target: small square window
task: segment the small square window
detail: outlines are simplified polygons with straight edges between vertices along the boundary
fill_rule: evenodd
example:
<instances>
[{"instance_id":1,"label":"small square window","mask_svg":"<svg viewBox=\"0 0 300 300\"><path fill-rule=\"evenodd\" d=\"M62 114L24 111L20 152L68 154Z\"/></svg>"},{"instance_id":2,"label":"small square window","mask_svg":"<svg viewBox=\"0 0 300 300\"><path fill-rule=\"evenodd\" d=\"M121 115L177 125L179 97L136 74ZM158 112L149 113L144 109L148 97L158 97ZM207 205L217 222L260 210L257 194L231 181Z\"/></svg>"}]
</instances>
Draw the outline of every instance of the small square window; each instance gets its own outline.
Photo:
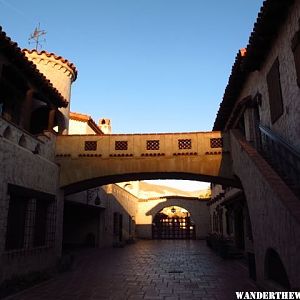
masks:
<instances>
[{"instance_id":1,"label":"small square window","mask_svg":"<svg viewBox=\"0 0 300 300\"><path fill-rule=\"evenodd\" d=\"M160 146L160 141L158 140L147 140L147 150L159 150Z\"/></svg>"},{"instance_id":2,"label":"small square window","mask_svg":"<svg viewBox=\"0 0 300 300\"><path fill-rule=\"evenodd\" d=\"M181 149L192 149L192 143L191 139L179 139L178 142L178 148Z\"/></svg>"},{"instance_id":3,"label":"small square window","mask_svg":"<svg viewBox=\"0 0 300 300\"><path fill-rule=\"evenodd\" d=\"M128 141L115 141L115 150L128 150Z\"/></svg>"},{"instance_id":4,"label":"small square window","mask_svg":"<svg viewBox=\"0 0 300 300\"><path fill-rule=\"evenodd\" d=\"M222 138L211 138L210 141L210 147L213 148L222 148L223 146L223 142Z\"/></svg>"},{"instance_id":5,"label":"small square window","mask_svg":"<svg viewBox=\"0 0 300 300\"><path fill-rule=\"evenodd\" d=\"M85 141L85 146L84 150L87 151L93 151L97 150L97 141Z\"/></svg>"}]
</instances>

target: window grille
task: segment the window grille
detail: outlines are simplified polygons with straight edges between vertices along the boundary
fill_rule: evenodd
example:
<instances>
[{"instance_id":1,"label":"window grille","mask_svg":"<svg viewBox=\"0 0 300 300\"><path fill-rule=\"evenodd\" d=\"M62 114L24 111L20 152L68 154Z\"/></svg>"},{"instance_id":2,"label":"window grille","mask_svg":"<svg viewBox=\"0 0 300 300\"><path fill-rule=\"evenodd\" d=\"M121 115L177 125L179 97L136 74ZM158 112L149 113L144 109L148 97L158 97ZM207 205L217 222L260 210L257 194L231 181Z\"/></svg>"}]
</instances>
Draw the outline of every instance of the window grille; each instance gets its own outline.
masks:
<instances>
[{"instance_id":1,"label":"window grille","mask_svg":"<svg viewBox=\"0 0 300 300\"><path fill-rule=\"evenodd\" d=\"M213 148L219 148L223 147L223 139L221 138L211 138L210 141L210 147Z\"/></svg>"},{"instance_id":2,"label":"window grille","mask_svg":"<svg viewBox=\"0 0 300 300\"><path fill-rule=\"evenodd\" d=\"M192 143L191 139L179 139L178 142L178 149L192 149Z\"/></svg>"},{"instance_id":3,"label":"window grille","mask_svg":"<svg viewBox=\"0 0 300 300\"><path fill-rule=\"evenodd\" d=\"M54 195L49 194L13 185L9 185L10 198L7 222L7 230L5 248L6 251L15 250L23 250L19 252L21 253L33 250L38 247L53 247L55 242L56 216L56 201Z\"/></svg>"},{"instance_id":4,"label":"window grille","mask_svg":"<svg viewBox=\"0 0 300 300\"><path fill-rule=\"evenodd\" d=\"M115 150L128 150L128 141L115 141Z\"/></svg>"},{"instance_id":5,"label":"window grille","mask_svg":"<svg viewBox=\"0 0 300 300\"><path fill-rule=\"evenodd\" d=\"M45 246L46 242L47 226L47 221L48 213L49 203L50 202L41 200L36 202L35 219L34 230L34 234L33 243L34 247L43 246Z\"/></svg>"},{"instance_id":6,"label":"window grille","mask_svg":"<svg viewBox=\"0 0 300 300\"><path fill-rule=\"evenodd\" d=\"M28 199L27 210L26 208L25 226L25 230L24 245L26 249L28 249L32 246L31 243L33 235L33 231L35 220L36 203L36 199Z\"/></svg>"},{"instance_id":7,"label":"window grille","mask_svg":"<svg viewBox=\"0 0 300 300\"><path fill-rule=\"evenodd\" d=\"M47 222L46 233L46 246L50 247L54 247L55 243L56 224L56 220L57 202L55 198L52 201L48 202Z\"/></svg>"},{"instance_id":8,"label":"window grille","mask_svg":"<svg viewBox=\"0 0 300 300\"><path fill-rule=\"evenodd\" d=\"M160 146L160 141L158 140L147 140L146 145L146 149L149 150L159 150Z\"/></svg>"},{"instance_id":9,"label":"window grille","mask_svg":"<svg viewBox=\"0 0 300 300\"><path fill-rule=\"evenodd\" d=\"M93 151L97 150L97 141L85 141L85 145L84 150L87 151Z\"/></svg>"}]
</instances>

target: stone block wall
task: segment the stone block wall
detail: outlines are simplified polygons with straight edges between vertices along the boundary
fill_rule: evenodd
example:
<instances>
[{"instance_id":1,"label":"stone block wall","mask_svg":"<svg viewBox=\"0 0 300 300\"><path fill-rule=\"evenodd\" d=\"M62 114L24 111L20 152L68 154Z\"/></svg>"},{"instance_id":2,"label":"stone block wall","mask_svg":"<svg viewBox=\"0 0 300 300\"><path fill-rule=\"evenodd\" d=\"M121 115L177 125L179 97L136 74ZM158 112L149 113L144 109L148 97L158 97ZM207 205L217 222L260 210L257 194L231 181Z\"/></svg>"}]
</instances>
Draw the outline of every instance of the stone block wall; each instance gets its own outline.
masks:
<instances>
[{"instance_id":1,"label":"stone block wall","mask_svg":"<svg viewBox=\"0 0 300 300\"><path fill-rule=\"evenodd\" d=\"M293 52L291 47L293 37L299 29L300 7L300 2L296 1L291 10L286 22L282 27L274 43L260 70L252 72L245 83L240 95L238 101L250 95L254 97L258 91L262 96L261 104L259 107L260 120L261 124L269 128L280 136L300 152L300 121L300 107L299 103L300 93L300 89L297 84L297 79ZM283 102L283 113L273 125L271 121L268 88L266 78L271 67L277 57L279 60L279 66L280 78ZM246 111L245 119L246 123L246 135L248 140L251 140L248 121L249 117Z\"/></svg>"},{"instance_id":2,"label":"stone block wall","mask_svg":"<svg viewBox=\"0 0 300 300\"><path fill-rule=\"evenodd\" d=\"M279 255L285 268L291 284L291 288L299 289L300 277L299 269L300 263L299 251L300 249L300 224L299 201L284 182L250 144L248 144L238 133L231 133L232 154L235 158L233 166L236 174L241 180L245 194L252 226L254 251L256 260L257 280L258 284L266 287L268 283L266 278L265 261L266 253L269 248L274 249Z\"/></svg>"},{"instance_id":3,"label":"stone block wall","mask_svg":"<svg viewBox=\"0 0 300 300\"><path fill-rule=\"evenodd\" d=\"M22 274L37 270L41 270L55 266L56 260L60 255L61 245L60 234L62 222L61 214L63 198L59 196L59 167L53 162L54 154L54 150L55 136L51 133L39 138L30 135L4 120L0 116L0 215L0 282L16 274ZM53 198L53 223L55 235L54 240L51 247L47 246L37 248L32 245L30 241L21 249L11 250L7 250L5 245L6 241L8 215L10 199L9 186L15 186L34 194L46 194Z\"/></svg>"}]
</instances>

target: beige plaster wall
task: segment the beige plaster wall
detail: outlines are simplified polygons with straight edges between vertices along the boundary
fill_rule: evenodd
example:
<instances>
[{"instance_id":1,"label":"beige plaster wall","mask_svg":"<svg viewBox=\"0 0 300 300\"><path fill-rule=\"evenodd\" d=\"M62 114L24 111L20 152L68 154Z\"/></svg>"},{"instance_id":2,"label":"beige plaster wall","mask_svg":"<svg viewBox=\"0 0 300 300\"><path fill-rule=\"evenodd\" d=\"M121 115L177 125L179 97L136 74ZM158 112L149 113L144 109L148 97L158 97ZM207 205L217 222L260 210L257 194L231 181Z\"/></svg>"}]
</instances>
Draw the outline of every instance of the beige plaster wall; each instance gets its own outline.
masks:
<instances>
[{"instance_id":1,"label":"beige plaster wall","mask_svg":"<svg viewBox=\"0 0 300 300\"><path fill-rule=\"evenodd\" d=\"M71 91L71 84L75 79L75 74L73 69L66 63L52 54L47 56L45 52L37 53L35 50L31 53L25 50L24 52L27 58L35 64L40 72L46 76L57 90L58 90L67 101L70 101Z\"/></svg>"},{"instance_id":2,"label":"beige plaster wall","mask_svg":"<svg viewBox=\"0 0 300 300\"><path fill-rule=\"evenodd\" d=\"M57 161L61 166L61 186L66 186L78 182L94 178L114 175L148 173L167 173L178 172L199 175L203 175L228 179L229 180L233 179L231 171L231 160L228 151L228 145L224 136L224 146L217 148L211 148L210 142L211 138L221 138L221 132L205 132L203 133L154 134L118 135L90 136L59 136L57 140L56 149ZM178 149L178 139L192 139L192 149ZM148 140L160 140L160 150L146 150L146 144ZM115 141L128 141L128 150L115 150ZM86 141L95 141L97 144L97 149L92 151L85 151L84 146Z\"/></svg>"},{"instance_id":3,"label":"beige plaster wall","mask_svg":"<svg viewBox=\"0 0 300 300\"><path fill-rule=\"evenodd\" d=\"M82 135L91 134L95 134L94 130L89 126L88 126L87 122L83 122L75 120L70 119L69 122L69 130L68 134L71 135Z\"/></svg>"}]
</instances>

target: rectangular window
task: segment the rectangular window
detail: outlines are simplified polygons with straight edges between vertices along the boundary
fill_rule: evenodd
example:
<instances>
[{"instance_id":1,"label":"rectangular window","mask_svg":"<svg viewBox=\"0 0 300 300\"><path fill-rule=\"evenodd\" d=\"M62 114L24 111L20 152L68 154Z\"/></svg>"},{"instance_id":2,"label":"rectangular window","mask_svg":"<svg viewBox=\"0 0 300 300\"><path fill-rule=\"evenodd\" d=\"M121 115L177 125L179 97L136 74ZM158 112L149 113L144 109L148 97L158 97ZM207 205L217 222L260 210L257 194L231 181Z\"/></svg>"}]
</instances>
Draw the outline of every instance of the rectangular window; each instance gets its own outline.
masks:
<instances>
[{"instance_id":1,"label":"rectangular window","mask_svg":"<svg viewBox=\"0 0 300 300\"><path fill-rule=\"evenodd\" d=\"M272 124L275 123L278 119L283 113L283 103L281 85L280 81L279 62L278 58L276 58L268 74L267 75L267 83L269 96L269 100L271 119Z\"/></svg>"},{"instance_id":2,"label":"rectangular window","mask_svg":"<svg viewBox=\"0 0 300 300\"><path fill-rule=\"evenodd\" d=\"M179 139L178 142L178 149L192 149L192 143L191 139Z\"/></svg>"},{"instance_id":3,"label":"rectangular window","mask_svg":"<svg viewBox=\"0 0 300 300\"><path fill-rule=\"evenodd\" d=\"M128 141L115 141L115 150L128 150Z\"/></svg>"},{"instance_id":4,"label":"rectangular window","mask_svg":"<svg viewBox=\"0 0 300 300\"><path fill-rule=\"evenodd\" d=\"M222 148L223 146L223 142L222 138L211 138L210 141L210 147L213 148Z\"/></svg>"},{"instance_id":5,"label":"rectangular window","mask_svg":"<svg viewBox=\"0 0 300 300\"><path fill-rule=\"evenodd\" d=\"M24 247L25 233L25 229L26 215L28 203L28 198L23 197L16 195L11 194L9 205L7 225L6 241L5 250L21 249Z\"/></svg>"},{"instance_id":6,"label":"rectangular window","mask_svg":"<svg viewBox=\"0 0 300 300\"><path fill-rule=\"evenodd\" d=\"M26 248L27 249L32 249L36 247L46 246L53 247L55 240L56 218L56 201L54 195L30 189L15 185L8 184L8 190L10 197L7 221L7 225L5 247L6 251L15 250Z\"/></svg>"},{"instance_id":7,"label":"rectangular window","mask_svg":"<svg viewBox=\"0 0 300 300\"><path fill-rule=\"evenodd\" d=\"M97 150L97 141L85 141L85 148L84 146L85 151L93 151Z\"/></svg>"},{"instance_id":8,"label":"rectangular window","mask_svg":"<svg viewBox=\"0 0 300 300\"><path fill-rule=\"evenodd\" d=\"M146 149L149 150L159 150L160 146L160 141L158 140L147 140L147 142Z\"/></svg>"}]
</instances>

